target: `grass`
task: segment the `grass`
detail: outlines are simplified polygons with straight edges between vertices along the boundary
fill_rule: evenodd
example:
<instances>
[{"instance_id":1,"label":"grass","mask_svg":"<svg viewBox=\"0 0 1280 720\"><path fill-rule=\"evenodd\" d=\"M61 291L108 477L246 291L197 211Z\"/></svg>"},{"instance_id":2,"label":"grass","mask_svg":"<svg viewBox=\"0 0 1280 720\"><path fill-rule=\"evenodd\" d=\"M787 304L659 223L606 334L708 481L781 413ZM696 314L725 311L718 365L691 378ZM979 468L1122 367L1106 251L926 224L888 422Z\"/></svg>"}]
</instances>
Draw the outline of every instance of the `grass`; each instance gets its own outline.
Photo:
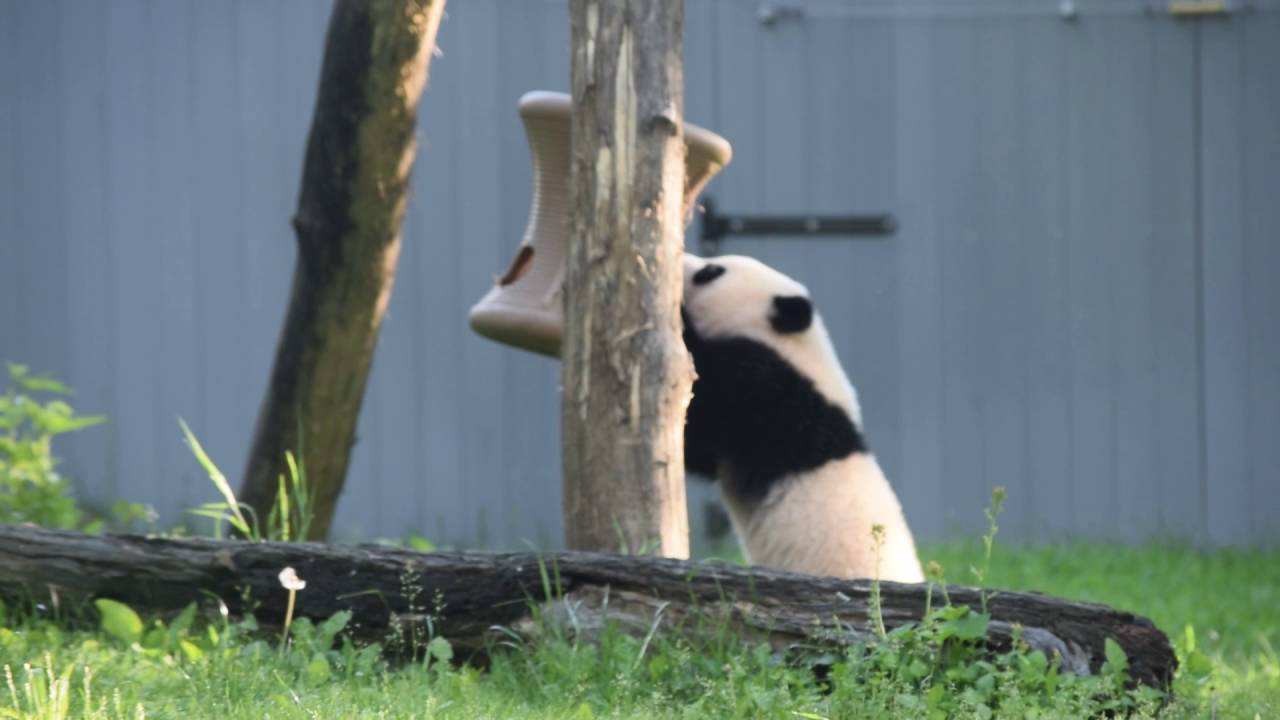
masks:
<instances>
[{"instance_id":1,"label":"grass","mask_svg":"<svg viewBox=\"0 0 1280 720\"><path fill-rule=\"evenodd\" d=\"M11 612L7 622L0 617L0 666L10 667L12 685L0 678L0 718L219 718L572 718L794 718L929 717L930 694L896 675L879 672L872 666L890 656L851 656L833 669L834 691L824 694L809 669L792 665L763 648L742 646L724 638L706 647L609 635L598 647L559 641L501 654L489 670L455 669L437 660L389 670L377 654L348 646L328 649L329 631L296 621L288 650L278 650L278 637L258 637L250 624L215 622L208 628L191 630L194 645L185 649L139 639L137 627L113 634ZM1280 663L1273 648L1280 646L1280 552L1222 552L1206 554L1174 547L1126 548L1104 545L1075 544L1037 548L996 547L986 574L989 586L1033 590L1112 604L1150 616L1187 652L1189 626L1211 672L1203 679L1184 671L1176 683L1180 699L1166 714L1171 717L1280 718ZM1060 699L1046 703L993 671L999 717L1075 717L1088 697L1059 690ZM977 543L924 546L921 557L940 561L952 582L970 582L968 568L983 563L984 547ZM991 717L974 684L956 699L951 717Z\"/></svg>"},{"instance_id":2,"label":"grass","mask_svg":"<svg viewBox=\"0 0 1280 720\"><path fill-rule=\"evenodd\" d=\"M997 544L988 578L989 586L1014 590L1036 590L1055 595L1103 603L1151 617L1184 654L1190 644L1213 663L1212 675L1200 683L1183 672L1175 688L1180 695L1201 700L1210 714L1216 708L1218 717L1280 718L1280 560L1280 551L1225 550L1206 553L1175 545L1155 545L1140 548L1080 543L1036 548L1003 547ZM981 557L982 545L971 543L922 547L922 558L940 561L952 582L968 582L962 571Z\"/></svg>"}]
</instances>

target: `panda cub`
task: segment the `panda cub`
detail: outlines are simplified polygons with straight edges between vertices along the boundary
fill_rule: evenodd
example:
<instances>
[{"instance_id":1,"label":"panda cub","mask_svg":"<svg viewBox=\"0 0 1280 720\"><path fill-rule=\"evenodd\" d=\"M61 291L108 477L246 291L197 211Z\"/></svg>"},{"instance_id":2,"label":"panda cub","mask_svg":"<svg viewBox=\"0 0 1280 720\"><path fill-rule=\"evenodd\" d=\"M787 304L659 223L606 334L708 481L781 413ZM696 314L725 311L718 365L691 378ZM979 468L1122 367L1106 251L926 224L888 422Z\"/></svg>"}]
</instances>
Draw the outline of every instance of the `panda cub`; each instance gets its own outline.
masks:
<instances>
[{"instance_id":1,"label":"panda cub","mask_svg":"<svg viewBox=\"0 0 1280 720\"><path fill-rule=\"evenodd\" d=\"M869 579L876 573L871 527L878 523L886 528L879 569L880 579L902 582L923 582L923 576L912 537L897 498L864 439L856 396L837 358L822 321L802 284L753 258L728 255L707 259L684 255L683 335L697 374L685 430L687 469L716 479L738 537L751 563L816 575Z\"/></svg>"}]
</instances>

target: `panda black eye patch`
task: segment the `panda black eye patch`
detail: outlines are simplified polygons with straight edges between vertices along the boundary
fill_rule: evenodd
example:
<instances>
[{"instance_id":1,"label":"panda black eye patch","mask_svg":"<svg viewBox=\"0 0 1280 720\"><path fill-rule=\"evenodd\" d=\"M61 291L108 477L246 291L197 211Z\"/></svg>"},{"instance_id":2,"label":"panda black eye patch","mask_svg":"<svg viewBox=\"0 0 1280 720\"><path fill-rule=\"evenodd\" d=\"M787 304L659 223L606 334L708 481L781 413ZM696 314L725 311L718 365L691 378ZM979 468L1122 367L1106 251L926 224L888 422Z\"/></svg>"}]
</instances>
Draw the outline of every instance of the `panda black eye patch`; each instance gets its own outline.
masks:
<instances>
[{"instance_id":1,"label":"panda black eye patch","mask_svg":"<svg viewBox=\"0 0 1280 720\"><path fill-rule=\"evenodd\" d=\"M724 266L715 264L707 264L696 272L692 277L692 281L695 286L705 285L724 274L725 270Z\"/></svg>"}]
</instances>

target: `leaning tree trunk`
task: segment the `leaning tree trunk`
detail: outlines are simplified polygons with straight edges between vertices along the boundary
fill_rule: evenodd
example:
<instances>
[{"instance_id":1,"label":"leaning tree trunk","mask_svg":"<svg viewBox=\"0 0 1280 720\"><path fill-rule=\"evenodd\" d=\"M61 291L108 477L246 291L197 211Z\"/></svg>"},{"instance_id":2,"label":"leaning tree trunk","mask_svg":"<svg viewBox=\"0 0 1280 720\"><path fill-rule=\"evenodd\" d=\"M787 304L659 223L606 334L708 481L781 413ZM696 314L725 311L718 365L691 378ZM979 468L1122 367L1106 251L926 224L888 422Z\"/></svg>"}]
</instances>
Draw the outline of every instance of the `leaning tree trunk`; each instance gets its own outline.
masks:
<instances>
[{"instance_id":1,"label":"leaning tree trunk","mask_svg":"<svg viewBox=\"0 0 1280 720\"><path fill-rule=\"evenodd\" d=\"M684 0L571 0L572 160L570 178L571 232L565 283L565 318L562 348L562 443L566 537L570 549L653 551L665 556L688 557L688 528L683 469L683 422L692 382L692 368L680 336L678 308L681 294L682 206L684 177L682 32Z\"/></svg>"},{"instance_id":2,"label":"leaning tree trunk","mask_svg":"<svg viewBox=\"0 0 1280 720\"><path fill-rule=\"evenodd\" d=\"M296 616L321 620L346 609L354 614L348 630L359 638L378 641L409 635L428 626L479 661L489 646L511 640L510 632L534 641L550 621L589 640L609 623L634 634L723 632L755 642L767 642L778 650L821 651L874 639L871 583L717 564L577 552L545 554L419 553L381 546L339 546L309 543L256 543L86 534L0 525L0 595L65 605L108 596L139 609L174 610L218 597L234 613L252 610L260 622L279 626L288 601L277 574L291 566L308 585L297 597ZM1002 591L989 597L988 647L1001 651L1017 638L1050 657L1058 653L1064 670L1082 675L1100 670L1108 637L1126 652L1132 680L1167 689L1178 664L1167 637L1146 618L1100 605L1068 601L1038 594ZM925 611L927 587L884 582L880 588L880 614L887 630L919 621ZM951 587L946 594L953 603L978 608L981 599L973 588Z\"/></svg>"},{"instance_id":3,"label":"leaning tree trunk","mask_svg":"<svg viewBox=\"0 0 1280 720\"><path fill-rule=\"evenodd\" d=\"M298 208L293 223L299 247L290 300L266 395L259 414L239 498L265 520L275 500L278 477L286 472L285 453L290 450L303 458L314 499L310 538L325 538L345 478L359 414L379 330L392 287L414 155L417 111L445 0L337 0L329 22L319 89L307 146Z\"/></svg>"}]
</instances>

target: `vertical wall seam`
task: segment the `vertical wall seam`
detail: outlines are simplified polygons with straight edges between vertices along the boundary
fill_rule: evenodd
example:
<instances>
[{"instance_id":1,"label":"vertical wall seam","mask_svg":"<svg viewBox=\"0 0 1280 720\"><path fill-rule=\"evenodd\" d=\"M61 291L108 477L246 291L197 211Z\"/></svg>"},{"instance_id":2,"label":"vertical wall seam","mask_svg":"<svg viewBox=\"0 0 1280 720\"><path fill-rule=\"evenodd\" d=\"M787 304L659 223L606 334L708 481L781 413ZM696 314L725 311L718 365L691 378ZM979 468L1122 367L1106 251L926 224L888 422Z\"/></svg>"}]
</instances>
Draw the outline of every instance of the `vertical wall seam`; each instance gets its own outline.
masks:
<instances>
[{"instance_id":1,"label":"vertical wall seam","mask_svg":"<svg viewBox=\"0 0 1280 720\"><path fill-rule=\"evenodd\" d=\"M1077 408L1074 373L1076 344L1074 330L1074 305L1075 297L1073 264L1075 227L1072 215L1075 198L1074 178L1072 161L1075 156L1071 151L1072 135L1075 127L1076 115L1072 112L1075 87L1070 42L1064 42L1060 62L1059 80L1064 84L1063 125L1059 138L1059 151L1062 161L1059 165L1059 171L1064 173L1063 186L1062 242L1065 247L1065 261L1063 265L1065 298L1064 307L1065 315L1066 359L1062 367L1066 405L1066 431L1067 487L1070 497L1062 511L1070 517L1063 525L1068 528L1068 535L1075 535L1077 527L1075 508L1075 483L1077 470L1076 443L1076 422Z\"/></svg>"},{"instance_id":2,"label":"vertical wall seam","mask_svg":"<svg viewBox=\"0 0 1280 720\"><path fill-rule=\"evenodd\" d=\"M1193 73L1192 106L1193 128L1193 203L1194 287L1196 310L1195 332L1197 352L1197 382L1196 393L1199 452L1198 456L1199 504L1199 521L1201 542L1209 540L1208 517L1209 500L1208 489L1208 442L1206 340L1204 244L1204 170L1203 75L1202 26L1197 23L1192 26L1192 57Z\"/></svg>"},{"instance_id":3,"label":"vertical wall seam","mask_svg":"<svg viewBox=\"0 0 1280 720\"><path fill-rule=\"evenodd\" d=\"M1255 325L1250 316L1249 290L1252 266L1248 256L1250 244L1249 180L1248 155L1243 151L1236 169L1238 194L1237 209L1240 221L1241 273L1239 290L1244 332L1241 340L1243 347L1242 371L1245 398L1253 398L1254 372L1252 340L1255 335L1249 329L1262 326L1265 321ZM1235 66L1242 70L1235 75L1239 105L1234 115L1236 125L1235 140L1242 149L1253 146L1247 136L1250 95L1248 86L1249 46L1246 24L1237 35L1239 42L1234 43L1234 50L1238 55ZM1261 542L1264 536L1257 521L1258 513L1252 509L1259 498L1256 493L1255 450L1252 446L1252 433L1245 431L1241 438L1244 463L1242 470L1245 474L1244 485L1249 496L1247 504L1250 509L1247 522L1249 542ZM1252 404L1248 400L1242 410L1244 428L1250 428Z\"/></svg>"}]
</instances>

